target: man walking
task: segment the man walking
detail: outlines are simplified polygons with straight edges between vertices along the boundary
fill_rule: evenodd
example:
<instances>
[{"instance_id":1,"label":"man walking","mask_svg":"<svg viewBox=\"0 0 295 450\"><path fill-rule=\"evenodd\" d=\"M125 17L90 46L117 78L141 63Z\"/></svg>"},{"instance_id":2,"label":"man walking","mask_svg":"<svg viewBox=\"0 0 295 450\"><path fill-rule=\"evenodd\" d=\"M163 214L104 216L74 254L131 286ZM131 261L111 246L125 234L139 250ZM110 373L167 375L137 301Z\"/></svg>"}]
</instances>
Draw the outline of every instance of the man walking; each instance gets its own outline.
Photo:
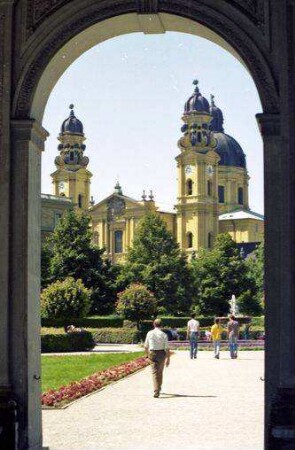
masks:
<instances>
[{"instance_id":1,"label":"man walking","mask_svg":"<svg viewBox=\"0 0 295 450\"><path fill-rule=\"evenodd\" d=\"M166 367L168 367L170 362L170 354L168 346L168 340L167 336L161 329L161 319L155 319L153 323L154 329L148 332L146 338L144 347L147 355L151 361L151 366L153 379L154 391L154 397L158 398L160 394L162 384L165 361L166 359Z\"/></svg>"},{"instance_id":2,"label":"man walking","mask_svg":"<svg viewBox=\"0 0 295 450\"><path fill-rule=\"evenodd\" d=\"M238 347L237 343L239 334L239 325L238 321L235 320L235 316L231 315L229 321L227 325L227 329L229 342L230 355L232 359L236 359L237 357Z\"/></svg>"},{"instance_id":3,"label":"man walking","mask_svg":"<svg viewBox=\"0 0 295 450\"><path fill-rule=\"evenodd\" d=\"M195 318L195 313L191 313L191 318L188 322L187 325L187 339L189 339L190 345L190 358L192 359L196 359L197 357L198 343L199 327L199 323Z\"/></svg>"},{"instance_id":4,"label":"man walking","mask_svg":"<svg viewBox=\"0 0 295 450\"><path fill-rule=\"evenodd\" d=\"M214 350L214 358L219 359L220 352L220 348L221 334L223 330L223 329L220 324L220 319L216 318L215 320L215 324L211 327L211 338L213 342Z\"/></svg>"}]
</instances>

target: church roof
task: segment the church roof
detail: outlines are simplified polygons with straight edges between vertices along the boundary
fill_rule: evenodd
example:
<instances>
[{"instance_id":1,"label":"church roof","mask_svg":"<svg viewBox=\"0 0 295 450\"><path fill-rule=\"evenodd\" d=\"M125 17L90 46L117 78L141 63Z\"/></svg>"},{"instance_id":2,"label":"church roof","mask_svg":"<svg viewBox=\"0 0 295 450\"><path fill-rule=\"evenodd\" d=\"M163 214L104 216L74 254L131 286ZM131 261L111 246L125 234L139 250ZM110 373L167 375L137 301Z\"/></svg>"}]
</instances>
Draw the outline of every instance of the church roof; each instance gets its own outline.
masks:
<instances>
[{"instance_id":1,"label":"church roof","mask_svg":"<svg viewBox=\"0 0 295 450\"><path fill-rule=\"evenodd\" d=\"M72 103L69 107L71 111L69 117L63 121L61 128L60 135L67 134L76 134L84 136L83 130L83 126L82 122L78 119L76 117L73 110L74 106Z\"/></svg>"},{"instance_id":2,"label":"church roof","mask_svg":"<svg viewBox=\"0 0 295 450\"><path fill-rule=\"evenodd\" d=\"M219 215L219 220L234 220L253 219L263 221L264 221L264 216L260 214L250 210L236 210L231 212L230 212Z\"/></svg>"},{"instance_id":3,"label":"church roof","mask_svg":"<svg viewBox=\"0 0 295 450\"><path fill-rule=\"evenodd\" d=\"M214 99L214 95L211 94L211 100L210 113L213 117L210 125L211 130L215 132L219 132L223 133L224 131L223 124L224 120L222 110L218 107L215 104Z\"/></svg>"},{"instance_id":4,"label":"church roof","mask_svg":"<svg viewBox=\"0 0 295 450\"><path fill-rule=\"evenodd\" d=\"M232 137L230 135L220 132L214 132L213 134L217 141L217 146L215 150L217 152L221 159L219 163L220 166L233 166L237 167L246 168L246 156L238 142Z\"/></svg>"},{"instance_id":5,"label":"church roof","mask_svg":"<svg viewBox=\"0 0 295 450\"><path fill-rule=\"evenodd\" d=\"M193 84L196 86L194 92L189 98L185 104L184 109L184 113L186 114L194 112L204 112L209 113L209 103L207 99L201 95L201 94L198 87L198 80L194 80Z\"/></svg>"}]
</instances>

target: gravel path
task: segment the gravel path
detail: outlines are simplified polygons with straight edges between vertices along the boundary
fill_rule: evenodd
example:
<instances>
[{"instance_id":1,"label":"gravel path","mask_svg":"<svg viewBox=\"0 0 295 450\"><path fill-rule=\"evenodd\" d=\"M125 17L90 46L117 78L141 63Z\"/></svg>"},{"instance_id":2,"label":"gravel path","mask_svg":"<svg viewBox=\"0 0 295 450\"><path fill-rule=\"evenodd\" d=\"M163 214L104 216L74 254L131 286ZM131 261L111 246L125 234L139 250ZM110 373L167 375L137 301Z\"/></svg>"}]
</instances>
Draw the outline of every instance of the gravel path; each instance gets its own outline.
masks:
<instances>
[{"instance_id":1,"label":"gravel path","mask_svg":"<svg viewBox=\"0 0 295 450\"><path fill-rule=\"evenodd\" d=\"M227 352L222 352L220 361L213 359L211 352L201 351L196 360L190 360L186 351L178 351L172 356L170 368L165 369L162 393L159 399L154 399L152 395L152 381L149 367L138 373L120 381L95 394L81 400L64 410L43 410L43 421L44 445L54 450L140 449L168 449L223 450L227 449L238 450L263 450L263 395L264 383L260 379L263 375L263 365L264 351L244 351L239 353L239 359L231 360Z\"/></svg>"}]
</instances>

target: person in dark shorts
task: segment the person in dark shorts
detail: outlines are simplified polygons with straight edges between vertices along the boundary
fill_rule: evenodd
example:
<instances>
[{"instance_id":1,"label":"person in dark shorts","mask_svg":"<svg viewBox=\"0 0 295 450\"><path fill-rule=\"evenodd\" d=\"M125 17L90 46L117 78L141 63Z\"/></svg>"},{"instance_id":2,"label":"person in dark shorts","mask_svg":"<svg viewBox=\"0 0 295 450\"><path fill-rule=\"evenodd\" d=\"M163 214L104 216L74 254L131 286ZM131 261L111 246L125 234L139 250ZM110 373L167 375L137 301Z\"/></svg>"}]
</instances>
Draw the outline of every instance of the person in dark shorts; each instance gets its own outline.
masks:
<instances>
[{"instance_id":1,"label":"person in dark shorts","mask_svg":"<svg viewBox=\"0 0 295 450\"><path fill-rule=\"evenodd\" d=\"M236 320L234 315L231 315L229 321L227 325L227 330L229 342L229 345L230 355L232 359L236 359L238 355L238 346L237 341L238 343L239 329L239 322Z\"/></svg>"}]
</instances>

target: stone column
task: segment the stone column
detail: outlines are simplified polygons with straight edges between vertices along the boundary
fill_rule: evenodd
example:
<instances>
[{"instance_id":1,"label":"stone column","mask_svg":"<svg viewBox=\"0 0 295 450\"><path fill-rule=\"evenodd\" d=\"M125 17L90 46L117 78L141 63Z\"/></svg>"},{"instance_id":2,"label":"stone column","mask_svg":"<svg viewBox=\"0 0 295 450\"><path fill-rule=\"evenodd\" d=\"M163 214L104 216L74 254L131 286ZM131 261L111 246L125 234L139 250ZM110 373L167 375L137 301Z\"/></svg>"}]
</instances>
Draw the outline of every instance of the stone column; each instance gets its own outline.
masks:
<instances>
[{"instance_id":1,"label":"stone column","mask_svg":"<svg viewBox=\"0 0 295 450\"><path fill-rule=\"evenodd\" d=\"M11 92L11 66L12 44L12 21L13 13L12 9L13 5L13 1L1 1L0 6L0 120L0 226L1 234L0 257L0 374L0 447L7 450L15 449L15 443L17 430L16 421L16 400L12 388L10 379L9 356L11 347L9 341L9 302L10 298L9 283L9 261L10 213L10 118Z\"/></svg>"},{"instance_id":2,"label":"stone column","mask_svg":"<svg viewBox=\"0 0 295 450\"><path fill-rule=\"evenodd\" d=\"M292 403L294 399L294 280L292 276L294 271L292 250L293 246L293 237L290 231L294 232L294 224L290 223L291 202L294 195L291 182L293 167L288 164L288 146L282 136L280 118L279 114L258 114L257 117L264 143L265 208L265 325L266 331L265 354L265 377L266 381L265 396L265 415L266 449L271 450L283 448L275 436L281 433L288 433L288 427L292 414Z\"/></svg>"},{"instance_id":3,"label":"stone column","mask_svg":"<svg viewBox=\"0 0 295 450\"><path fill-rule=\"evenodd\" d=\"M10 381L17 404L18 438L18 450L39 450L42 446L40 394L40 378L41 374L40 359L40 255L41 202L40 198L41 164L41 152L48 134L35 120L12 120L11 125L11 173L10 224L10 318L9 330L10 350Z\"/></svg>"}]
</instances>

